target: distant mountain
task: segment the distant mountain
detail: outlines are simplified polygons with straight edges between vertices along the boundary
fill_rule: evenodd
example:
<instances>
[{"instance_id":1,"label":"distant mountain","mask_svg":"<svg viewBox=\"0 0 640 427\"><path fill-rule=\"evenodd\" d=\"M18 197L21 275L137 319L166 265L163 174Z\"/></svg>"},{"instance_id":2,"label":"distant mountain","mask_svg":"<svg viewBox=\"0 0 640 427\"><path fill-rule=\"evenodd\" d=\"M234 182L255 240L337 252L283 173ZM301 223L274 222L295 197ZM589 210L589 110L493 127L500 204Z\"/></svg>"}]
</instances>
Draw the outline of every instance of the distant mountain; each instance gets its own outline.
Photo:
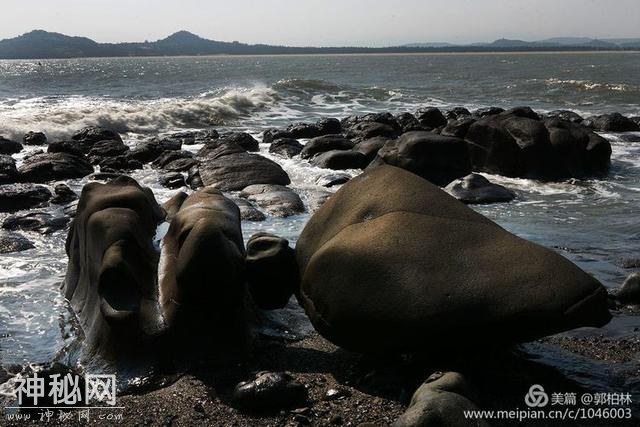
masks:
<instances>
[{"instance_id":1,"label":"distant mountain","mask_svg":"<svg viewBox=\"0 0 640 427\"><path fill-rule=\"evenodd\" d=\"M83 57L152 56L213 55L264 54L380 53L452 52L483 52L497 50L509 51L564 50L640 49L640 39L610 39L604 40L564 37L531 42L520 40L500 39L490 43L477 43L466 45L457 45L445 42L429 42L379 48L365 47L294 47L209 40L185 31L180 31L158 41L138 43L99 43L84 37L73 37L57 33L35 30L17 37L0 41L0 59L78 58Z\"/></svg>"}]
</instances>

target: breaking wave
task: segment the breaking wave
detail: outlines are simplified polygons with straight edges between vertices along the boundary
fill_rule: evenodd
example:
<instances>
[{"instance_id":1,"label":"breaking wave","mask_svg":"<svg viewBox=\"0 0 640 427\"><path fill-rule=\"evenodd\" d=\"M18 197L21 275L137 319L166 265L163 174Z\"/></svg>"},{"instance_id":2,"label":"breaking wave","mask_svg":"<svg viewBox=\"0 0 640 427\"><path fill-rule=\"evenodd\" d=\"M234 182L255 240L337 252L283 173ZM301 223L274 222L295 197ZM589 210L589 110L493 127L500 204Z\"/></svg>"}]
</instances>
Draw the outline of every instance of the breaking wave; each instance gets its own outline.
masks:
<instances>
[{"instance_id":1,"label":"breaking wave","mask_svg":"<svg viewBox=\"0 0 640 427\"><path fill-rule=\"evenodd\" d=\"M271 88L260 86L249 88L234 88L215 93L205 93L197 97L181 98L164 98L152 100L128 100L97 97L74 96L68 97L47 97L3 100L0 104L0 134L14 138L19 138L26 132L32 130L43 130L52 138L63 138L80 128L93 125L108 127L122 133L140 133L159 132L179 128L201 128L212 126L230 125L242 117L271 108L279 102L278 96Z\"/></svg>"}]
</instances>

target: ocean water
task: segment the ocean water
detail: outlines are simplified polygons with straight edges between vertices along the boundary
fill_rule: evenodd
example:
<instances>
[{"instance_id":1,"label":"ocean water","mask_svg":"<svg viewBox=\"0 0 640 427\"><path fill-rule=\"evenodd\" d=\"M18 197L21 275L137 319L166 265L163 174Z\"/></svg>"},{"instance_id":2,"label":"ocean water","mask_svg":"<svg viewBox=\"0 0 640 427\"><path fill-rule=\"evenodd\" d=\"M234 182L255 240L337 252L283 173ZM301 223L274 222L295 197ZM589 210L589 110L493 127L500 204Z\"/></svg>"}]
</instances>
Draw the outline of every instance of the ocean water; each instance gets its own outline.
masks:
<instances>
[{"instance_id":1,"label":"ocean water","mask_svg":"<svg viewBox=\"0 0 640 427\"><path fill-rule=\"evenodd\" d=\"M411 112L424 106L476 108L480 107L529 105L537 110L570 109L584 115L618 111L627 115L640 115L640 53L621 53L537 54L475 54L429 55L133 58L22 61L0 61L0 135L19 139L28 130L45 131L51 140L65 137L85 125L100 125L117 129L132 146L141 138L177 130L213 127L221 131L242 130L258 136L262 129L302 121L315 121L321 116L339 117L376 111ZM514 190L518 196L513 203L473 207L515 234L557 250L614 290L635 269L627 268L640 252L640 133L604 135L613 145L612 166L607 178L549 183L487 175L490 179ZM53 360L76 363L83 336L59 290L66 266L65 231L47 236L26 232L37 248L19 253L0 255L0 364L46 363ZM308 204L319 189L315 179L328 172L299 159L283 159L269 154L267 145L262 144L261 153L281 164L291 177L293 186ZM285 310L269 314L265 333L296 337L309 332L309 325L299 308L293 303ZM245 238L262 229L284 236L294 243L309 216L305 214L285 219L269 217L263 223L243 222ZM584 381L581 370L603 369L594 362L561 357L546 347L535 346L527 350ZM603 330L586 330L579 333L624 336L640 325L640 317L617 312L613 323ZM148 168L132 176L152 188L161 203L177 191L159 187L157 172ZM607 376L593 380L598 387L609 387ZM28 147L16 157L18 161L38 147ZM78 192L87 179L69 183ZM198 145L183 148L197 151Z\"/></svg>"}]
</instances>

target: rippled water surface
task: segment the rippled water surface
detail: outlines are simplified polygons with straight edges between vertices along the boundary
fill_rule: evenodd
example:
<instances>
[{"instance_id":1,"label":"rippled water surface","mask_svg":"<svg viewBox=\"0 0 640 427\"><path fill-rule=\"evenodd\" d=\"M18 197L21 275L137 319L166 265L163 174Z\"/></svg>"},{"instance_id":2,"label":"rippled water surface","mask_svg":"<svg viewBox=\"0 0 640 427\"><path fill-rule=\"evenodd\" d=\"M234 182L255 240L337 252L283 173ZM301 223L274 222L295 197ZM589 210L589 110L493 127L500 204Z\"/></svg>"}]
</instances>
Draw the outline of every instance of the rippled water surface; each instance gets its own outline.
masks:
<instances>
[{"instance_id":1,"label":"rippled water surface","mask_svg":"<svg viewBox=\"0 0 640 427\"><path fill-rule=\"evenodd\" d=\"M618 111L628 115L640 115L640 55L632 53L585 53L577 54L518 54L244 57L141 58L22 61L0 61L0 135L19 138L27 130L45 131L52 140L86 125L105 125L124 133L130 145L149 134L214 126L219 130L242 129L258 135L264 127L283 126L295 121L315 121L320 116L342 117L348 114L378 111L405 112L429 105L442 107L463 106L469 107L529 105L540 111L565 108L584 114ZM488 178L514 189L519 197L513 202L475 208L516 234L555 249L597 277L609 288L617 288L633 269L624 268L630 260L640 258L640 133L620 135L604 134L613 144L612 169L607 179L548 183L492 176ZM80 331L58 289L66 266L64 247L66 231L44 236L28 233L37 248L20 253L0 255L0 360L2 364L43 362L74 357ZM270 155L263 144L261 153L279 162L292 177L292 185L308 203L310 195L317 190L316 179L327 172L298 159L285 160ZM276 233L295 241L309 216L305 214L287 219L269 217L264 223L243 223L245 238L262 229ZM301 334L309 328L298 308L294 307L271 318L275 333ZM161 202L176 192L159 187L156 172L148 168L133 176L152 188ZM635 316L624 317L609 327L610 333L625 334L640 325ZM86 180L72 181L71 186L78 192ZM559 358L547 353L552 363L563 364Z\"/></svg>"}]
</instances>

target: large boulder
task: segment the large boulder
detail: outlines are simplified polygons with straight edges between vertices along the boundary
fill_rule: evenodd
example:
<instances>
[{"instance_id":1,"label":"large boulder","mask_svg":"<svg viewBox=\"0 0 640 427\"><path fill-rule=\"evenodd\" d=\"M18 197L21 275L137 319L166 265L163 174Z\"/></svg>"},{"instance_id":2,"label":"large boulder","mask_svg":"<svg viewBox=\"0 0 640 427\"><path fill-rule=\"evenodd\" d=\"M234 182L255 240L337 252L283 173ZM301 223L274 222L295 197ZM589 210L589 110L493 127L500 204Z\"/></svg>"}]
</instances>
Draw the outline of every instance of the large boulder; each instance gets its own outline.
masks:
<instances>
[{"instance_id":1,"label":"large boulder","mask_svg":"<svg viewBox=\"0 0 640 427\"><path fill-rule=\"evenodd\" d=\"M290 179L286 172L276 163L260 155L249 153L235 144L229 143L210 148L206 147L198 153L197 158L200 162L199 173L202 183L206 186L212 186L223 191L237 191L254 184L268 184L289 185Z\"/></svg>"},{"instance_id":2,"label":"large boulder","mask_svg":"<svg viewBox=\"0 0 640 427\"><path fill-rule=\"evenodd\" d=\"M244 341L244 282L243 273L244 251L238 208L216 189L207 188L188 196L182 192L167 203L166 211L157 204L152 192L128 177L118 177L105 184L91 183L84 186L66 244L69 259L63 292L78 316L85 333L85 342L90 353L98 352L108 357L118 357L123 353L153 351L149 354L184 354L186 344L192 345L191 351L218 348L229 352L231 343ZM164 220L170 223L160 245L160 252L154 244L155 236Z\"/></svg>"},{"instance_id":3,"label":"large boulder","mask_svg":"<svg viewBox=\"0 0 640 427\"><path fill-rule=\"evenodd\" d=\"M486 204L493 203L508 202L512 200L516 197L515 193L500 185L492 183L482 175L476 174L471 174L463 178L451 182L445 189L452 196L466 204Z\"/></svg>"},{"instance_id":4,"label":"large boulder","mask_svg":"<svg viewBox=\"0 0 640 427\"><path fill-rule=\"evenodd\" d=\"M379 151L390 139L386 137L375 137L373 138L358 142L353 148L353 150L362 153L366 158L368 164L375 159Z\"/></svg>"},{"instance_id":5,"label":"large boulder","mask_svg":"<svg viewBox=\"0 0 640 427\"><path fill-rule=\"evenodd\" d=\"M392 166L381 166L366 172L347 183L310 219L296 244L296 256L300 270L301 282L298 298L317 330L332 342L351 350L370 353L404 352L428 349L433 352L446 351L447 344L471 346L475 343L527 341L565 330L585 326L602 326L609 321L606 290L599 282L559 254L513 235L416 175Z\"/></svg>"},{"instance_id":6,"label":"large boulder","mask_svg":"<svg viewBox=\"0 0 640 427\"><path fill-rule=\"evenodd\" d=\"M51 192L44 186L29 184L5 184L0 186L0 212L10 212L15 211L48 205L49 201L52 197Z\"/></svg>"},{"instance_id":7,"label":"large boulder","mask_svg":"<svg viewBox=\"0 0 640 427\"><path fill-rule=\"evenodd\" d=\"M300 153L300 156L304 159L309 159L321 153L333 150L349 150L354 147L354 143L341 135L326 135L314 138L307 142Z\"/></svg>"},{"instance_id":8,"label":"large boulder","mask_svg":"<svg viewBox=\"0 0 640 427\"><path fill-rule=\"evenodd\" d=\"M598 131L607 132L617 132L640 131L640 125L634 121L616 112L617 113L606 114L592 117L584 121L583 124Z\"/></svg>"},{"instance_id":9,"label":"large boulder","mask_svg":"<svg viewBox=\"0 0 640 427\"><path fill-rule=\"evenodd\" d=\"M103 159L125 155L130 149L122 141L114 140L102 140L94 143L88 150L87 155L91 162L94 164L100 163Z\"/></svg>"},{"instance_id":10,"label":"large boulder","mask_svg":"<svg viewBox=\"0 0 640 427\"><path fill-rule=\"evenodd\" d=\"M193 158L193 154L188 151L181 150L179 151L167 151L163 153L156 159L152 163L152 167L174 172L185 172L189 170L194 166L198 164L198 161Z\"/></svg>"},{"instance_id":11,"label":"large boulder","mask_svg":"<svg viewBox=\"0 0 640 427\"><path fill-rule=\"evenodd\" d=\"M401 113L395 116L396 121L401 129L402 133L421 130L426 130L420 123L413 114L407 112Z\"/></svg>"},{"instance_id":12,"label":"large boulder","mask_svg":"<svg viewBox=\"0 0 640 427\"><path fill-rule=\"evenodd\" d=\"M468 175L471 171L471 166L465 141L458 138L442 136L424 131L416 131L403 134L398 139L390 141L378 152L378 158L371 165L386 164L399 167L412 172L424 178L437 185L444 186L453 180Z\"/></svg>"},{"instance_id":13,"label":"large boulder","mask_svg":"<svg viewBox=\"0 0 640 427\"><path fill-rule=\"evenodd\" d=\"M0 155L9 155L17 153L22 151L23 147L21 143L0 136Z\"/></svg>"},{"instance_id":14,"label":"large boulder","mask_svg":"<svg viewBox=\"0 0 640 427\"><path fill-rule=\"evenodd\" d=\"M19 180L25 182L31 182L40 183L52 181L81 178L90 174L94 171L93 167L84 156L73 155L68 153L59 152L34 155L24 160L23 164L18 168Z\"/></svg>"},{"instance_id":15,"label":"large boulder","mask_svg":"<svg viewBox=\"0 0 640 427\"><path fill-rule=\"evenodd\" d=\"M213 143L216 144L234 143L246 150L246 151L255 152L259 151L259 143L253 136L248 133L244 132L230 132L232 133L223 134L221 138Z\"/></svg>"},{"instance_id":16,"label":"large boulder","mask_svg":"<svg viewBox=\"0 0 640 427\"><path fill-rule=\"evenodd\" d=\"M434 107L429 107L427 108L422 108L417 111L415 115L416 118L422 127L429 129L433 129L441 127L447 125L447 119L438 108Z\"/></svg>"},{"instance_id":17,"label":"large boulder","mask_svg":"<svg viewBox=\"0 0 640 427\"><path fill-rule=\"evenodd\" d=\"M256 204L270 213L275 216L282 217L287 217L304 212L304 205L300 197L291 189L282 185L266 184L254 184L243 189L240 196Z\"/></svg>"},{"instance_id":18,"label":"large boulder","mask_svg":"<svg viewBox=\"0 0 640 427\"><path fill-rule=\"evenodd\" d=\"M265 143L270 144L274 141L278 139L295 139L292 132L285 130L274 128L270 128L263 131L262 136L262 142Z\"/></svg>"},{"instance_id":19,"label":"large boulder","mask_svg":"<svg viewBox=\"0 0 640 427\"><path fill-rule=\"evenodd\" d=\"M0 231L0 254L4 254L24 251L35 248L35 245L28 239L22 235L14 232Z\"/></svg>"},{"instance_id":20,"label":"large boulder","mask_svg":"<svg viewBox=\"0 0 640 427\"><path fill-rule=\"evenodd\" d=\"M572 111L568 110L554 110L545 114L545 118L549 118L562 120L567 121L578 124L580 124L584 121L583 117L576 113Z\"/></svg>"},{"instance_id":21,"label":"large boulder","mask_svg":"<svg viewBox=\"0 0 640 427\"><path fill-rule=\"evenodd\" d=\"M570 122L556 119L539 120L536 113L527 108L519 108L481 118L470 126L465 137L469 146L469 151L474 169L507 176L540 179L557 179L584 176L605 173L608 167L611 151L610 144L603 138L585 128Z\"/></svg>"}]
</instances>

